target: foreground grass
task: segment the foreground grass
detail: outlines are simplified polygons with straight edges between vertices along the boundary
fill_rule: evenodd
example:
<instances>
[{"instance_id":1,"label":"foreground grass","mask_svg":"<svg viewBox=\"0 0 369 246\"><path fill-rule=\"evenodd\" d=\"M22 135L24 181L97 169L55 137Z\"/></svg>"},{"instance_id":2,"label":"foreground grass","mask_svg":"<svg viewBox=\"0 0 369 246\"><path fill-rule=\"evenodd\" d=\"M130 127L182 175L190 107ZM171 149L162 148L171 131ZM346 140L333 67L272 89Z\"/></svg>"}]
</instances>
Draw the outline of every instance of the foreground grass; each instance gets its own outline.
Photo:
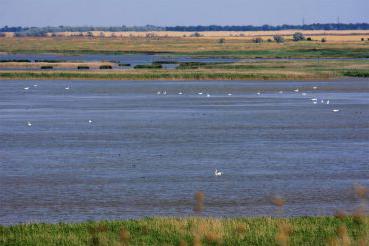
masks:
<instances>
[{"instance_id":1,"label":"foreground grass","mask_svg":"<svg viewBox=\"0 0 369 246\"><path fill-rule=\"evenodd\" d=\"M89 222L78 224L37 224L19 225L7 227L0 227L0 245L6 245L203 245L334 245L369 245L369 236L368 217L306 217L286 219L258 218L223 219L195 217L178 219L174 218L148 218L140 220L117 221L111 222Z\"/></svg>"}]
</instances>

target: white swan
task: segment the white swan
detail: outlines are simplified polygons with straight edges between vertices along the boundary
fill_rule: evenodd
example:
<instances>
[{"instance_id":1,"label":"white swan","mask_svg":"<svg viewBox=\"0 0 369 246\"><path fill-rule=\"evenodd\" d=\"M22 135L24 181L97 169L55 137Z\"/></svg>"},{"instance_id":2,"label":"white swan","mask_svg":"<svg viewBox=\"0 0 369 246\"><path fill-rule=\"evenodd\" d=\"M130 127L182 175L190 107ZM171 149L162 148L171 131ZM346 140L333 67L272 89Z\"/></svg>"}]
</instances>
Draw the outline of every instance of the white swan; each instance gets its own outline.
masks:
<instances>
[{"instance_id":1,"label":"white swan","mask_svg":"<svg viewBox=\"0 0 369 246\"><path fill-rule=\"evenodd\" d=\"M283 91L279 91L279 94L283 94Z\"/></svg>"},{"instance_id":2,"label":"white swan","mask_svg":"<svg viewBox=\"0 0 369 246\"><path fill-rule=\"evenodd\" d=\"M91 120L89 120L88 123L91 124L94 122Z\"/></svg>"},{"instance_id":3,"label":"white swan","mask_svg":"<svg viewBox=\"0 0 369 246\"><path fill-rule=\"evenodd\" d=\"M220 176L224 173L220 171L219 171L216 169L215 168L214 175L215 176Z\"/></svg>"},{"instance_id":4,"label":"white swan","mask_svg":"<svg viewBox=\"0 0 369 246\"><path fill-rule=\"evenodd\" d=\"M330 104L330 100L327 100L326 104L329 105Z\"/></svg>"},{"instance_id":5,"label":"white swan","mask_svg":"<svg viewBox=\"0 0 369 246\"><path fill-rule=\"evenodd\" d=\"M159 95L162 93L159 91L156 93Z\"/></svg>"},{"instance_id":6,"label":"white swan","mask_svg":"<svg viewBox=\"0 0 369 246\"><path fill-rule=\"evenodd\" d=\"M183 95L183 92L179 92L178 95Z\"/></svg>"},{"instance_id":7,"label":"white swan","mask_svg":"<svg viewBox=\"0 0 369 246\"><path fill-rule=\"evenodd\" d=\"M232 93L229 93L226 95L231 96L232 96Z\"/></svg>"},{"instance_id":8,"label":"white swan","mask_svg":"<svg viewBox=\"0 0 369 246\"><path fill-rule=\"evenodd\" d=\"M261 95L261 93L259 92L257 92L257 95Z\"/></svg>"},{"instance_id":9,"label":"white swan","mask_svg":"<svg viewBox=\"0 0 369 246\"><path fill-rule=\"evenodd\" d=\"M341 110L337 109L333 109L332 112L339 112Z\"/></svg>"},{"instance_id":10,"label":"white swan","mask_svg":"<svg viewBox=\"0 0 369 246\"><path fill-rule=\"evenodd\" d=\"M29 121L28 120L27 124L30 128L32 125L33 124Z\"/></svg>"},{"instance_id":11,"label":"white swan","mask_svg":"<svg viewBox=\"0 0 369 246\"><path fill-rule=\"evenodd\" d=\"M70 86L68 86L64 88L66 89L64 90L69 90L70 88Z\"/></svg>"},{"instance_id":12,"label":"white swan","mask_svg":"<svg viewBox=\"0 0 369 246\"><path fill-rule=\"evenodd\" d=\"M199 92L198 95L203 95L203 93L201 92Z\"/></svg>"},{"instance_id":13,"label":"white swan","mask_svg":"<svg viewBox=\"0 0 369 246\"><path fill-rule=\"evenodd\" d=\"M306 93L302 93L302 96L306 96L308 94Z\"/></svg>"},{"instance_id":14,"label":"white swan","mask_svg":"<svg viewBox=\"0 0 369 246\"><path fill-rule=\"evenodd\" d=\"M208 94L205 96L209 97L212 95Z\"/></svg>"},{"instance_id":15,"label":"white swan","mask_svg":"<svg viewBox=\"0 0 369 246\"><path fill-rule=\"evenodd\" d=\"M295 92L299 92L299 89L298 88L293 91Z\"/></svg>"},{"instance_id":16,"label":"white swan","mask_svg":"<svg viewBox=\"0 0 369 246\"><path fill-rule=\"evenodd\" d=\"M29 87L25 87L24 90L29 90L30 88Z\"/></svg>"},{"instance_id":17,"label":"white swan","mask_svg":"<svg viewBox=\"0 0 369 246\"><path fill-rule=\"evenodd\" d=\"M314 86L313 89L315 90L319 87L316 86Z\"/></svg>"}]
</instances>

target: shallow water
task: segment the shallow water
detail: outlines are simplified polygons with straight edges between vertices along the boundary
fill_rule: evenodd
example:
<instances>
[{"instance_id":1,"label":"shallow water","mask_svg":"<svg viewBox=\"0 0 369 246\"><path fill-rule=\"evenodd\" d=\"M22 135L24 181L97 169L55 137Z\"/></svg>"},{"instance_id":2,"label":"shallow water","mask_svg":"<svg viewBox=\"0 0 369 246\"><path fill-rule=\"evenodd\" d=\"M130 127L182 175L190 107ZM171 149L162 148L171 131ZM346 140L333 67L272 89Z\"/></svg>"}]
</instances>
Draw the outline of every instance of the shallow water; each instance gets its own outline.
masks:
<instances>
[{"instance_id":1,"label":"shallow water","mask_svg":"<svg viewBox=\"0 0 369 246\"><path fill-rule=\"evenodd\" d=\"M332 214L337 209L353 209L359 204L352 191L353 183L369 185L369 95L369 80L351 80L331 82L268 82L206 81L202 82L158 81L19 81L0 81L0 224L10 224L41 221L47 222L137 218L144 216L180 216L193 215L193 198L195 191L205 192L205 209L202 215L221 216L248 216L281 215L291 216ZM272 195L282 196L287 202L283 211L277 212L269 200ZM213 173L216 168L224 172L223 176L214 178ZM314 105L310 98L318 98L318 104ZM330 101L329 105L320 103L321 99ZM332 109L341 109L335 114ZM300 93L293 92L299 87ZM159 91L168 93L158 95Z\"/></svg>"},{"instance_id":2,"label":"shallow water","mask_svg":"<svg viewBox=\"0 0 369 246\"><path fill-rule=\"evenodd\" d=\"M85 61L89 62L98 61L111 61L124 64L130 64L132 68L136 65L142 65L151 64L156 61L167 61L175 63L176 62L194 62L215 63L220 62L224 63L231 62L236 62L240 59L226 58L198 58L186 56L174 56L163 54L88 54L74 55L52 54L0 54L0 60L18 60L25 59L33 61L38 60L45 60L68 61ZM167 67L171 64L164 64L163 67ZM127 69L127 67L119 67L119 69Z\"/></svg>"}]
</instances>

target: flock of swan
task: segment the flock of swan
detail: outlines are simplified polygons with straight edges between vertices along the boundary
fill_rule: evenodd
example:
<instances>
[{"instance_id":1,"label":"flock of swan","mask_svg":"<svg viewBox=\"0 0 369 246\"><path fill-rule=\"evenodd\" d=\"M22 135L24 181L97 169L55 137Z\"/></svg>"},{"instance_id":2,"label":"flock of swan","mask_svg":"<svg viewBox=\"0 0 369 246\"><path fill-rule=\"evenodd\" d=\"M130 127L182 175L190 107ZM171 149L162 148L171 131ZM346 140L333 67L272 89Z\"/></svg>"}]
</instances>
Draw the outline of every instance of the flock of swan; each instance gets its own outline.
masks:
<instances>
[{"instance_id":1,"label":"flock of swan","mask_svg":"<svg viewBox=\"0 0 369 246\"><path fill-rule=\"evenodd\" d=\"M330 100L328 98L327 100L321 99L319 103L328 105L330 104ZM157 91L156 95L168 95L168 93L165 89L164 91ZM198 92L194 94L197 95L206 95L206 97L211 97L210 93ZM313 98L309 99L311 100L313 104L318 104L319 101L318 98ZM298 93L300 93L300 89L298 88L296 89L294 89L293 92ZM338 109L332 109L332 112L336 113L341 111ZM181 91L175 94L181 95L184 95L184 93L185 92ZM302 92L301 95L304 96L308 96L308 93L304 92ZM319 88L316 86L312 86L313 90L317 90ZM262 95L262 91L261 93L260 91L256 93L258 96ZM230 93L225 94L228 96L232 96L234 94ZM277 93L282 94L284 93L284 91L280 91Z\"/></svg>"},{"instance_id":2,"label":"flock of swan","mask_svg":"<svg viewBox=\"0 0 369 246\"><path fill-rule=\"evenodd\" d=\"M213 173L215 177L223 176L223 172L218 170L219 169L215 169ZM198 92L195 94L200 96L204 95L207 97L211 97L210 93ZM156 95L166 95L169 93L165 90L163 91L157 91ZM331 100L327 100L321 99L319 103L329 105ZM319 101L318 98L310 98L313 104L318 104ZM64 89L68 91L71 89L71 85L67 85ZM30 127L32 126L32 122L28 121L26 122L27 126ZM300 89L298 88L293 90L293 92L298 93L300 93ZM30 90L30 86L22 88L26 91ZM180 91L176 94L180 95L184 95L184 91ZM336 113L340 111L339 109L334 109L331 111ZM307 96L308 94L304 92L300 94L303 96ZM258 96L262 95L262 91L261 93L260 91L256 93ZM228 96L232 96L234 94L230 93L225 94ZM93 122L92 120L88 120L89 125L90 124L94 123ZM313 90L317 90L319 88L315 86L314 85ZM38 87L38 83L33 85L34 88ZM282 94L285 92L283 91L279 91L278 94Z\"/></svg>"}]
</instances>

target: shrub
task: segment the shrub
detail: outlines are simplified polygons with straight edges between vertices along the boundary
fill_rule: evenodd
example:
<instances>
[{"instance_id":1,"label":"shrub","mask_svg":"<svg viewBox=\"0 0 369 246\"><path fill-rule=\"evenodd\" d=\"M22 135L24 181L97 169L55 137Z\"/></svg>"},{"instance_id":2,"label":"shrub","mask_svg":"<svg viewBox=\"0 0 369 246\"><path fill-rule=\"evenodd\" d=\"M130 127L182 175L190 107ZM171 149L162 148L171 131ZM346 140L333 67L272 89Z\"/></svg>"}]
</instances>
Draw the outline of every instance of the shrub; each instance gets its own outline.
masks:
<instances>
[{"instance_id":1,"label":"shrub","mask_svg":"<svg viewBox=\"0 0 369 246\"><path fill-rule=\"evenodd\" d=\"M218 40L219 45L220 44L224 44L225 42L225 40L226 39L222 38Z\"/></svg>"},{"instance_id":2,"label":"shrub","mask_svg":"<svg viewBox=\"0 0 369 246\"><path fill-rule=\"evenodd\" d=\"M293 41L294 41L298 42L296 41L301 41L305 40L305 38L304 34L300 32L297 32L293 34Z\"/></svg>"},{"instance_id":3,"label":"shrub","mask_svg":"<svg viewBox=\"0 0 369 246\"><path fill-rule=\"evenodd\" d=\"M78 66L77 69L80 70L88 70L89 68L89 66Z\"/></svg>"},{"instance_id":4,"label":"shrub","mask_svg":"<svg viewBox=\"0 0 369 246\"><path fill-rule=\"evenodd\" d=\"M324 38L322 38L321 41L323 43L327 42L328 41Z\"/></svg>"},{"instance_id":5,"label":"shrub","mask_svg":"<svg viewBox=\"0 0 369 246\"><path fill-rule=\"evenodd\" d=\"M284 37L279 35L276 35L273 37L276 42L279 43L284 43L285 41Z\"/></svg>"},{"instance_id":6,"label":"shrub","mask_svg":"<svg viewBox=\"0 0 369 246\"><path fill-rule=\"evenodd\" d=\"M361 38L361 41L365 41L365 39L363 38Z\"/></svg>"},{"instance_id":7,"label":"shrub","mask_svg":"<svg viewBox=\"0 0 369 246\"><path fill-rule=\"evenodd\" d=\"M53 69L53 66L41 66L41 69Z\"/></svg>"},{"instance_id":8,"label":"shrub","mask_svg":"<svg viewBox=\"0 0 369 246\"><path fill-rule=\"evenodd\" d=\"M0 63L15 62L21 62L30 63L31 61L32 60L24 59L10 59L8 60L0 60Z\"/></svg>"},{"instance_id":9,"label":"shrub","mask_svg":"<svg viewBox=\"0 0 369 246\"><path fill-rule=\"evenodd\" d=\"M312 41L312 39L313 38L309 37L305 40L310 41Z\"/></svg>"},{"instance_id":10,"label":"shrub","mask_svg":"<svg viewBox=\"0 0 369 246\"><path fill-rule=\"evenodd\" d=\"M263 41L263 39L259 37L256 38L252 41L255 43L262 43Z\"/></svg>"},{"instance_id":11,"label":"shrub","mask_svg":"<svg viewBox=\"0 0 369 246\"><path fill-rule=\"evenodd\" d=\"M272 42L273 40L269 38L267 41L268 42Z\"/></svg>"},{"instance_id":12,"label":"shrub","mask_svg":"<svg viewBox=\"0 0 369 246\"><path fill-rule=\"evenodd\" d=\"M162 67L162 65L160 64L145 64L141 65L138 65L134 66L134 69L161 69Z\"/></svg>"},{"instance_id":13,"label":"shrub","mask_svg":"<svg viewBox=\"0 0 369 246\"><path fill-rule=\"evenodd\" d=\"M112 69L112 66L110 65L102 65L98 68L103 69Z\"/></svg>"},{"instance_id":14,"label":"shrub","mask_svg":"<svg viewBox=\"0 0 369 246\"><path fill-rule=\"evenodd\" d=\"M128 67L131 65L128 63L119 63L118 66L124 67Z\"/></svg>"},{"instance_id":15,"label":"shrub","mask_svg":"<svg viewBox=\"0 0 369 246\"><path fill-rule=\"evenodd\" d=\"M191 37L201 37L204 35L202 35L198 32L194 32L196 33L191 34Z\"/></svg>"}]
</instances>

